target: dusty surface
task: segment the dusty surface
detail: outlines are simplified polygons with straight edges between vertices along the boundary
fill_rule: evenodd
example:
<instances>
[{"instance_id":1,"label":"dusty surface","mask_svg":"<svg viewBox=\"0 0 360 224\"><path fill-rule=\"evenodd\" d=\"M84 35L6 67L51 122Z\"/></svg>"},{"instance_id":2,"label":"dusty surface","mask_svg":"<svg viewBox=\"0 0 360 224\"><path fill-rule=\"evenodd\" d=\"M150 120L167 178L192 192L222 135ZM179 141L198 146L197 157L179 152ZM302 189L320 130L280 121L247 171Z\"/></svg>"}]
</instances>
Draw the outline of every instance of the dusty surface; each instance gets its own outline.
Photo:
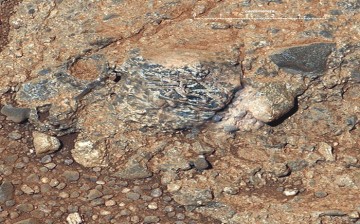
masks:
<instances>
[{"instance_id":1,"label":"dusty surface","mask_svg":"<svg viewBox=\"0 0 360 224\"><path fill-rule=\"evenodd\" d=\"M0 152L0 223L286 223L360 223L359 114L360 106L360 15L360 4L357 0L305 1L226 1L135 1L109 0L105 1L35 0L0 1L0 93L1 97Z\"/></svg>"}]
</instances>

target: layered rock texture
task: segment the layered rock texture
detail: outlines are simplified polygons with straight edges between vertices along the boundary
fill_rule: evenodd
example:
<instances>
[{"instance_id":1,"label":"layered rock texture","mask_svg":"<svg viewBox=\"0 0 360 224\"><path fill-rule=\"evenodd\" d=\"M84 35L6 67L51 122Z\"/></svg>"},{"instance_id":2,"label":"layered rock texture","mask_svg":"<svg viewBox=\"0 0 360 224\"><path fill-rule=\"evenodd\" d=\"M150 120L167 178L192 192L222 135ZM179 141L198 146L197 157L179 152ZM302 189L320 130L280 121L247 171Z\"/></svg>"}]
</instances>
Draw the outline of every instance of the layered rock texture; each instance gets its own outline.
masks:
<instances>
[{"instance_id":1,"label":"layered rock texture","mask_svg":"<svg viewBox=\"0 0 360 224\"><path fill-rule=\"evenodd\" d=\"M359 136L358 117L360 113L360 5L357 0L301 1L267 1L263 0L245 1L194 1L190 0L138 1L107 0L102 1L38 0L23 0L14 8L14 12L5 23L10 29L3 35L8 38L0 43L0 79L1 113L9 121L32 126L35 153L41 155L63 150L67 145L74 160L84 167L103 167L110 170L113 178L129 180L156 178L169 193L174 201L185 208L189 215L200 214L223 223L356 223L359 219L360 205ZM76 213L67 220L72 223L79 223L84 219ZM0 192L13 190L11 183L3 182ZM1 195L3 202L9 197Z\"/></svg>"}]
</instances>

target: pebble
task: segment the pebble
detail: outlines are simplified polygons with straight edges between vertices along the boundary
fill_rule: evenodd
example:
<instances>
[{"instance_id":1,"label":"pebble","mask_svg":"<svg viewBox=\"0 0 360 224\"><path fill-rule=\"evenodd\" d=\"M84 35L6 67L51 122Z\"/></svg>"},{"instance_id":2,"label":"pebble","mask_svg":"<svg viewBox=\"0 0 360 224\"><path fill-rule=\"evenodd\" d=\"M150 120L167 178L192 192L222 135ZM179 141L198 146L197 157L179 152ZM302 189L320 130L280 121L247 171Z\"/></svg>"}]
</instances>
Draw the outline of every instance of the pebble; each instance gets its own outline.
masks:
<instances>
[{"instance_id":1,"label":"pebble","mask_svg":"<svg viewBox=\"0 0 360 224\"><path fill-rule=\"evenodd\" d=\"M139 216L132 216L130 219L130 221L134 222L132 223L136 223L140 222L140 220Z\"/></svg>"},{"instance_id":2,"label":"pebble","mask_svg":"<svg viewBox=\"0 0 360 224\"><path fill-rule=\"evenodd\" d=\"M38 183L40 180L39 176L36 174L30 174L26 179L26 181L36 183Z\"/></svg>"},{"instance_id":3,"label":"pebble","mask_svg":"<svg viewBox=\"0 0 360 224\"><path fill-rule=\"evenodd\" d=\"M165 206L164 211L167 212L173 212L174 211L174 207L169 205L167 206Z\"/></svg>"},{"instance_id":4,"label":"pebble","mask_svg":"<svg viewBox=\"0 0 360 224\"><path fill-rule=\"evenodd\" d=\"M93 190L90 190L87 196L86 195L87 200L91 201L92 200L99 198L102 196L104 195L100 192L100 191L96 189L91 189Z\"/></svg>"},{"instance_id":5,"label":"pebble","mask_svg":"<svg viewBox=\"0 0 360 224\"><path fill-rule=\"evenodd\" d=\"M79 180L80 176L79 172L77 171L64 171L63 175L66 179L67 181L72 182Z\"/></svg>"},{"instance_id":6,"label":"pebble","mask_svg":"<svg viewBox=\"0 0 360 224\"><path fill-rule=\"evenodd\" d=\"M66 220L68 224L81 224L83 221L79 213L75 212L76 213L72 213L67 216Z\"/></svg>"},{"instance_id":7,"label":"pebble","mask_svg":"<svg viewBox=\"0 0 360 224\"><path fill-rule=\"evenodd\" d=\"M144 224L149 223L156 223L160 221L160 219L156 216L147 216L145 217L144 218L143 222Z\"/></svg>"},{"instance_id":8,"label":"pebble","mask_svg":"<svg viewBox=\"0 0 360 224\"><path fill-rule=\"evenodd\" d=\"M71 191L70 198L76 198L80 196L80 193L76 191L73 191L72 193Z\"/></svg>"},{"instance_id":9,"label":"pebble","mask_svg":"<svg viewBox=\"0 0 360 224\"><path fill-rule=\"evenodd\" d=\"M181 220L185 219L185 215L183 213L179 213L177 214L176 215L177 219Z\"/></svg>"},{"instance_id":10,"label":"pebble","mask_svg":"<svg viewBox=\"0 0 360 224\"><path fill-rule=\"evenodd\" d=\"M320 192L315 192L315 197L319 198L323 198L327 196L328 194L326 192L318 191Z\"/></svg>"},{"instance_id":11,"label":"pebble","mask_svg":"<svg viewBox=\"0 0 360 224\"><path fill-rule=\"evenodd\" d=\"M69 198L70 195L66 192L60 192L59 195L60 198L65 198L63 199L68 198Z\"/></svg>"},{"instance_id":12,"label":"pebble","mask_svg":"<svg viewBox=\"0 0 360 224\"><path fill-rule=\"evenodd\" d=\"M58 186L60 182L56 179L51 179L50 183L48 184L52 187L54 187Z\"/></svg>"},{"instance_id":13,"label":"pebble","mask_svg":"<svg viewBox=\"0 0 360 224\"><path fill-rule=\"evenodd\" d=\"M49 163L47 164L46 164L43 166L50 170L54 169L57 165L54 163Z\"/></svg>"},{"instance_id":14,"label":"pebble","mask_svg":"<svg viewBox=\"0 0 360 224\"><path fill-rule=\"evenodd\" d=\"M42 177L41 180L41 182L45 184L50 182L49 178L47 177Z\"/></svg>"},{"instance_id":15,"label":"pebble","mask_svg":"<svg viewBox=\"0 0 360 224\"><path fill-rule=\"evenodd\" d=\"M354 219L359 219L360 217L360 215L358 211L354 211L348 214L349 218Z\"/></svg>"},{"instance_id":16,"label":"pebble","mask_svg":"<svg viewBox=\"0 0 360 224\"><path fill-rule=\"evenodd\" d=\"M299 192L299 190L295 189L285 189L283 192L284 195L287 196L294 196L298 194Z\"/></svg>"},{"instance_id":17,"label":"pebble","mask_svg":"<svg viewBox=\"0 0 360 224\"><path fill-rule=\"evenodd\" d=\"M9 133L8 136L10 139L14 140L18 140L22 138L22 136L19 132L15 131L13 131Z\"/></svg>"},{"instance_id":18,"label":"pebble","mask_svg":"<svg viewBox=\"0 0 360 224\"><path fill-rule=\"evenodd\" d=\"M110 213L112 212L105 210L101 210L100 213L100 215L104 216L112 214Z\"/></svg>"},{"instance_id":19,"label":"pebble","mask_svg":"<svg viewBox=\"0 0 360 224\"><path fill-rule=\"evenodd\" d=\"M149 209L154 210L158 209L158 206L156 202L151 202L148 206Z\"/></svg>"},{"instance_id":20,"label":"pebble","mask_svg":"<svg viewBox=\"0 0 360 224\"><path fill-rule=\"evenodd\" d=\"M48 154L52 153L56 151L60 148L61 144L59 140L55 137L39 132L35 131L32 134L33 138L33 142L35 150L35 152L37 155L41 155Z\"/></svg>"},{"instance_id":21,"label":"pebble","mask_svg":"<svg viewBox=\"0 0 360 224\"><path fill-rule=\"evenodd\" d=\"M110 207L116 205L116 202L113 200L107 200L109 201L105 201L105 206Z\"/></svg>"},{"instance_id":22,"label":"pebble","mask_svg":"<svg viewBox=\"0 0 360 224\"><path fill-rule=\"evenodd\" d=\"M194 167L198 170L201 171L211 168L211 165L210 164L203 155L199 155L199 156L193 163Z\"/></svg>"},{"instance_id":23,"label":"pebble","mask_svg":"<svg viewBox=\"0 0 360 224\"><path fill-rule=\"evenodd\" d=\"M151 196L157 198L161 196L162 194L162 190L160 188L156 188L151 191Z\"/></svg>"},{"instance_id":24,"label":"pebble","mask_svg":"<svg viewBox=\"0 0 360 224\"><path fill-rule=\"evenodd\" d=\"M0 186L0 203L3 203L9 200L12 200L14 195L14 191L15 189L11 182L7 181L4 181Z\"/></svg>"},{"instance_id":25,"label":"pebble","mask_svg":"<svg viewBox=\"0 0 360 224\"><path fill-rule=\"evenodd\" d=\"M69 165L73 164L74 160L70 159L65 159L64 162L65 165Z\"/></svg>"},{"instance_id":26,"label":"pebble","mask_svg":"<svg viewBox=\"0 0 360 224\"><path fill-rule=\"evenodd\" d=\"M223 191L228 194L231 195L235 195L239 193L239 188L235 187L224 187Z\"/></svg>"},{"instance_id":27,"label":"pebble","mask_svg":"<svg viewBox=\"0 0 360 224\"><path fill-rule=\"evenodd\" d=\"M167 185L167 190L170 192L175 192L179 190L180 190L181 186L177 184L173 183L171 183Z\"/></svg>"},{"instance_id":28,"label":"pebble","mask_svg":"<svg viewBox=\"0 0 360 224\"><path fill-rule=\"evenodd\" d=\"M23 203L25 204L20 204L17 206L16 207L17 210L21 212L28 213L26 212L31 212L34 208L34 206L33 205L28 203Z\"/></svg>"},{"instance_id":29,"label":"pebble","mask_svg":"<svg viewBox=\"0 0 360 224\"><path fill-rule=\"evenodd\" d=\"M60 183L55 187L59 190L63 190L66 186L66 184L64 183Z\"/></svg>"},{"instance_id":30,"label":"pebble","mask_svg":"<svg viewBox=\"0 0 360 224\"><path fill-rule=\"evenodd\" d=\"M30 187L27 185L22 185L20 189L24 192L24 193L29 195L34 194L34 190Z\"/></svg>"},{"instance_id":31,"label":"pebble","mask_svg":"<svg viewBox=\"0 0 360 224\"><path fill-rule=\"evenodd\" d=\"M134 200L134 201L139 199L141 195L138 193L132 192L128 192L126 195L127 198L133 200Z\"/></svg>"},{"instance_id":32,"label":"pebble","mask_svg":"<svg viewBox=\"0 0 360 224\"><path fill-rule=\"evenodd\" d=\"M50 155L46 155L42 157L40 161L42 163L48 163L52 161L52 157Z\"/></svg>"},{"instance_id":33,"label":"pebble","mask_svg":"<svg viewBox=\"0 0 360 224\"><path fill-rule=\"evenodd\" d=\"M100 185L104 185L105 183L105 182L101 180L97 180L99 181L96 181L96 184Z\"/></svg>"}]
</instances>

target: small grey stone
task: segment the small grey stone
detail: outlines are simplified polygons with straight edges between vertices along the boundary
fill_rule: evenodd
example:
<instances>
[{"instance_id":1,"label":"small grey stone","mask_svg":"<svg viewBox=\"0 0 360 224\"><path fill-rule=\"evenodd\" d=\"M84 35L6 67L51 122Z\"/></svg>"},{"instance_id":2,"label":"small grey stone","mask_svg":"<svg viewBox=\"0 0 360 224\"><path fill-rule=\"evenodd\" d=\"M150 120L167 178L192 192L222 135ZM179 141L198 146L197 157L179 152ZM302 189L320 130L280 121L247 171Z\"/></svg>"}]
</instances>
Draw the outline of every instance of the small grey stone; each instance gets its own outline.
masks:
<instances>
[{"instance_id":1,"label":"small grey stone","mask_svg":"<svg viewBox=\"0 0 360 224\"><path fill-rule=\"evenodd\" d=\"M65 165L71 165L74 161L71 159L65 159L64 162Z\"/></svg>"},{"instance_id":2,"label":"small grey stone","mask_svg":"<svg viewBox=\"0 0 360 224\"><path fill-rule=\"evenodd\" d=\"M204 156L199 156L193 163L194 166L197 170L201 171L211 168L211 166L209 162L208 162Z\"/></svg>"},{"instance_id":3,"label":"small grey stone","mask_svg":"<svg viewBox=\"0 0 360 224\"><path fill-rule=\"evenodd\" d=\"M49 163L44 165L47 169L51 170L55 168L57 165L54 163Z\"/></svg>"},{"instance_id":4,"label":"small grey stone","mask_svg":"<svg viewBox=\"0 0 360 224\"><path fill-rule=\"evenodd\" d=\"M125 209L121 210L119 214L122 216L127 216L131 214L131 213L128 209Z\"/></svg>"},{"instance_id":5,"label":"small grey stone","mask_svg":"<svg viewBox=\"0 0 360 224\"><path fill-rule=\"evenodd\" d=\"M149 223L156 223L160 221L160 219L156 216L147 216L145 217L144 218L143 222L144 224Z\"/></svg>"},{"instance_id":6,"label":"small grey stone","mask_svg":"<svg viewBox=\"0 0 360 224\"><path fill-rule=\"evenodd\" d=\"M41 158L40 162L43 163L50 163L52 161L52 157L49 155L45 155L45 156Z\"/></svg>"},{"instance_id":7,"label":"small grey stone","mask_svg":"<svg viewBox=\"0 0 360 224\"><path fill-rule=\"evenodd\" d=\"M320 192L315 192L315 197L319 198L323 198L327 196L328 194L325 192L318 191Z\"/></svg>"},{"instance_id":8,"label":"small grey stone","mask_svg":"<svg viewBox=\"0 0 360 224\"><path fill-rule=\"evenodd\" d=\"M105 204L105 200L102 198L97 198L95 199L90 202L91 206L97 206L104 205Z\"/></svg>"},{"instance_id":9,"label":"small grey stone","mask_svg":"<svg viewBox=\"0 0 360 224\"><path fill-rule=\"evenodd\" d=\"M165 206L164 211L167 212L173 212L174 211L174 207L172 206Z\"/></svg>"},{"instance_id":10,"label":"small grey stone","mask_svg":"<svg viewBox=\"0 0 360 224\"><path fill-rule=\"evenodd\" d=\"M126 195L126 197L132 200L138 200L139 199L141 195L138 193L132 192L128 192Z\"/></svg>"},{"instance_id":11,"label":"small grey stone","mask_svg":"<svg viewBox=\"0 0 360 224\"><path fill-rule=\"evenodd\" d=\"M16 206L16 208L18 211L26 213L31 211L35 208L34 207L32 204L26 203L22 203L24 204L18 204L20 205Z\"/></svg>"},{"instance_id":12,"label":"small grey stone","mask_svg":"<svg viewBox=\"0 0 360 224\"><path fill-rule=\"evenodd\" d=\"M11 207L15 205L16 204L15 200L8 200L10 201L6 201L5 204L6 207Z\"/></svg>"},{"instance_id":13,"label":"small grey stone","mask_svg":"<svg viewBox=\"0 0 360 224\"><path fill-rule=\"evenodd\" d=\"M63 176L68 180L66 181L70 181L70 182L79 180L80 176L80 175L78 171L64 171Z\"/></svg>"},{"instance_id":14,"label":"small grey stone","mask_svg":"<svg viewBox=\"0 0 360 224\"><path fill-rule=\"evenodd\" d=\"M10 139L14 140L18 140L22 138L22 136L19 132L15 131L13 131L9 133L8 136Z\"/></svg>"},{"instance_id":15,"label":"small grey stone","mask_svg":"<svg viewBox=\"0 0 360 224\"><path fill-rule=\"evenodd\" d=\"M63 190L66 186L66 184L64 183L60 183L55 187L59 190Z\"/></svg>"},{"instance_id":16,"label":"small grey stone","mask_svg":"<svg viewBox=\"0 0 360 224\"><path fill-rule=\"evenodd\" d=\"M28 108L17 108L10 105L7 105L3 106L0 112L8 118L6 119L8 119L16 123L20 123L28 119L30 114L30 109Z\"/></svg>"},{"instance_id":17,"label":"small grey stone","mask_svg":"<svg viewBox=\"0 0 360 224\"><path fill-rule=\"evenodd\" d=\"M161 196L162 194L162 190L159 188L155 188L157 189L153 189L151 192L151 196L156 198Z\"/></svg>"},{"instance_id":18,"label":"small grey stone","mask_svg":"<svg viewBox=\"0 0 360 224\"><path fill-rule=\"evenodd\" d=\"M239 129L237 126L233 125L225 125L224 127L224 131L227 132L232 133L238 131Z\"/></svg>"},{"instance_id":19,"label":"small grey stone","mask_svg":"<svg viewBox=\"0 0 360 224\"><path fill-rule=\"evenodd\" d=\"M86 197L88 201L89 201L102 197L100 196L104 196L103 195L100 191L96 189L92 189L92 191L91 189Z\"/></svg>"},{"instance_id":20,"label":"small grey stone","mask_svg":"<svg viewBox=\"0 0 360 224\"><path fill-rule=\"evenodd\" d=\"M185 219L185 215L182 213L178 213L177 215L176 213L176 218L180 220L181 220Z\"/></svg>"},{"instance_id":21,"label":"small grey stone","mask_svg":"<svg viewBox=\"0 0 360 224\"><path fill-rule=\"evenodd\" d=\"M14 187L11 182L7 181L4 181L0 186L0 203L3 203L9 200L12 200L14 195Z\"/></svg>"},{"instance_id":22,"label":"small grey stone","mask_svg":"<svg viewBox=\"0 0 360 224\"><path fill-rule=\"evenodd\" d=\"M36 183L40 182L40 179L38 175L34 173L32 175L31 173L28 177L27 175L26 181Z\"/></svg>"}]
</instances>

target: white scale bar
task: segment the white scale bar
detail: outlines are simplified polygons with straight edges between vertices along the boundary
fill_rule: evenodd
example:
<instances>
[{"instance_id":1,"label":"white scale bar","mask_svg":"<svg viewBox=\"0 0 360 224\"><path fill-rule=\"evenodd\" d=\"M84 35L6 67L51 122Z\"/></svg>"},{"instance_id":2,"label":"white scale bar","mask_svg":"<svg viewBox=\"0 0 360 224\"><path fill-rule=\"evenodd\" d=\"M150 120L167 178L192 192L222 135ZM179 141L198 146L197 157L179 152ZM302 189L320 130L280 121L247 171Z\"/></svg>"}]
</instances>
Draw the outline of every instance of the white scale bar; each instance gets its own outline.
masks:
<instances>
[{"instance_id":1,"label":"white scale bar","mask_svg":"<svg viewBox=\"0 0 360 224\"><path fill-rule=\"evenodd\" d=\"M192 19L203 20L324 20L328 18L302 18L280 17L272 17L254 18L249 18L243 17L245 18L194 18Z\"/></svg>"}]
</instances>

